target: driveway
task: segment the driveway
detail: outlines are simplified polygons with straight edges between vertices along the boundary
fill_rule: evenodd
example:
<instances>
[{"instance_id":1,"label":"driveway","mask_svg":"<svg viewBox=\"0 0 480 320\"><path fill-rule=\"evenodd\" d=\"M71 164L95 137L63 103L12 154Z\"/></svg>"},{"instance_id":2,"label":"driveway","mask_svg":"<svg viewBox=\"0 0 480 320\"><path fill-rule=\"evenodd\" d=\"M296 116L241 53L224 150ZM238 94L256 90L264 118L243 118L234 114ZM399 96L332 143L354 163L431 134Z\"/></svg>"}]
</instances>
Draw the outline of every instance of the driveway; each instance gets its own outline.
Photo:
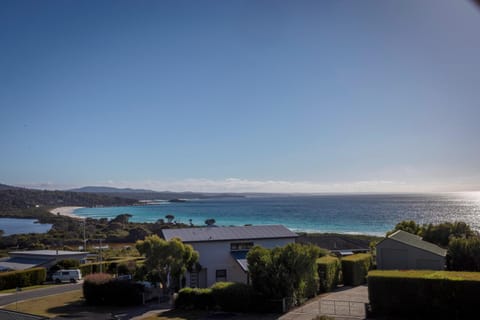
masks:
<instances>
[{"instance_id":1,"label":"driveway","mask_svg":"<svg viewBox=\"0 0 480 320\"><path fill-rule=\"evenodd\" d=\"M308 301L303 305L290 311L279 318L279 320L311 320L318 315L328 315L333 316L338 320L352 320L365 319L364 303L368 303L368 288L365 284L361 286L353 287L341 287L330 293L320 295Z\"/></svg>"}]
</instances>

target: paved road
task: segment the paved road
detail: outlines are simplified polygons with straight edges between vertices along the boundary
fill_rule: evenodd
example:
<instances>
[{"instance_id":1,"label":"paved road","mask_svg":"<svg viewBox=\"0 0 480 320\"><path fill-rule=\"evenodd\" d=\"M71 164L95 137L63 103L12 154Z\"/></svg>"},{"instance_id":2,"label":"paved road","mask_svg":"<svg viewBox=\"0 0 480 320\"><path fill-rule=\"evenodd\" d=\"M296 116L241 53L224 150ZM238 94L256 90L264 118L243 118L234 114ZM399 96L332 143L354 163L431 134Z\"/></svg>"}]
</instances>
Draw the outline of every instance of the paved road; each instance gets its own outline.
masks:
<instances>
[{"instance_id":1,"label":"paved road","mask_svg":"<svg viewBox=\"0 0 480 320\"><path fill-rule=\"evenodd\" d=\"M26 291L22 291L6 295L0 295L0 307L19 301L31 299L49 295L53 295L75 290L78 290L82 288L82 283L77 283L75 284L61 284L46 288L37 289Z\"/></svg>"}]
</instances>

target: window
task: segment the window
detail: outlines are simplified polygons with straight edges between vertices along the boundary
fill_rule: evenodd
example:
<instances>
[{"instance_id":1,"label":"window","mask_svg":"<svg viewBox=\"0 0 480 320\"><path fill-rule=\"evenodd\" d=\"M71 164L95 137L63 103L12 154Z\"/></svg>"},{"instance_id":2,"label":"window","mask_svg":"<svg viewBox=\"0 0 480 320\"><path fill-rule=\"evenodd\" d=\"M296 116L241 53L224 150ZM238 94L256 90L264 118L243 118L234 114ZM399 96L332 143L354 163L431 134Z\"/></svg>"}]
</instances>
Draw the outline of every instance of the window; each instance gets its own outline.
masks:
<instances>
[{"instance_id":1,"label":"window","mask_svg":"<svg viewBox=\"0 0 480 320\"><path fill-rule=\"evenodd\" d=\"M231 243L231 251L249 250L253 247L254 243L252 242L237 242L235 243Z\"/></svg>"},{"instance_id":2,"label":"window","mask_svg":"<svg viewBox=\"0 0 480 320\"><path fill-rule=\"evenodd\" d=\"M216 270L216 282L225 281L227 281L227 274L226 269L219 269L221 270Z\"/></svg>"}]
</instances>

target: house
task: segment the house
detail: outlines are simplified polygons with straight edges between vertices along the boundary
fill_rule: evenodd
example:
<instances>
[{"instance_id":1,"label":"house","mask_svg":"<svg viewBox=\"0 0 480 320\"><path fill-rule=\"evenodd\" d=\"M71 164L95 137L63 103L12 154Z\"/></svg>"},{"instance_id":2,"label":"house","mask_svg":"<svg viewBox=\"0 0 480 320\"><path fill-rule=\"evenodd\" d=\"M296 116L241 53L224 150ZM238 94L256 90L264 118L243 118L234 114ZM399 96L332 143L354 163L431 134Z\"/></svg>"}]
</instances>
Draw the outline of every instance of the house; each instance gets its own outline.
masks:
<instances>
[{"instance_id":1,"label":"house","mask_svg":"<svg viewBox=\"0 0 480 320\"><path fill-rule=\"evenodd\" d=\"M425 241L420 237L404 231L398 230L377 244L376 249L376 255L377 269L395 269L399 270L418 269L441 270L445 269L445 262L446 250L432 243Z\"/></svg>"},{"instance_id":2,"label":"house","mask_svg":"<svg viewBox=\"0 0 480 320\"><path fill-rule=\"evenodd\" d=\"M313 244L321 248L329 250L332 253L340 257L351 255L358 253L366 253L370 251L369 241L353 237L353 236L337 234L331 234L327 233L323 234L310 234L302 233L304 234L299 234L299 238L295 241L298 243L305 244Z\"/></svg>"},{"instance_id":3,"label":"house","mask_svg":"<svg viewBox=\"0 0 480 320\"><path fill-rule=\"evenodd\" d=\"M89 252L68 251L60 250L33 250L31 251L17 251L9 252L9 257L0 260L0 271L13 270L23 270L38 267L44 267L48 269L54 265L60 260L71 259L79 260L81 262L85 259Z\"/></svg>"},{"instance_id":4,"label":"house","mask_svg":"<svg viewBox=\"0 0 480 320\"><path fill-rule=\"evenodd\" d=\"M284 246L290 243L294 243L298 235L281 225L256 225L258 226L210 227L175 229L162 229L164 239L169 240L176 238L181 239L184 243L192 245L195 250L199 252L199 262L201 266L201 270L186 273L186 285L192 287L208 287L216 282L225 281L248 283L248 267L246 259L247 252L255 245L259 245L266 248L271 248Z\"/></svg>"}]
</instances>

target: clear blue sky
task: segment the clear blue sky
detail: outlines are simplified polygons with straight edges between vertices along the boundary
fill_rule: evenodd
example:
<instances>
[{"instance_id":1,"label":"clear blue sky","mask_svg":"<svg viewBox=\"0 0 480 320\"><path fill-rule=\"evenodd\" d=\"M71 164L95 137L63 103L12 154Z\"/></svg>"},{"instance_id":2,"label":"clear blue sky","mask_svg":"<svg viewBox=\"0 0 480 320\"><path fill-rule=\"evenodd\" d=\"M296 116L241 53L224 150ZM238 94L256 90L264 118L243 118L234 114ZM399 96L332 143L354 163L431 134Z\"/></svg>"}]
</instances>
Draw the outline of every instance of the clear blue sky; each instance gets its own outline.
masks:
<instances>
[{"instance_id":1,"label":"clear blue sky","mask_svg":"<svg viewBox=\"0 0 480 320\"><path fill-rule=\"evenodd\" d=\"M480 10L467 0L287 1L16 1L3 0L0 7L0 183L53 188L88 185L103 185L201 191L295 191L304 192L441 191L480 190Z\"/></svg>"}]
</instances>

